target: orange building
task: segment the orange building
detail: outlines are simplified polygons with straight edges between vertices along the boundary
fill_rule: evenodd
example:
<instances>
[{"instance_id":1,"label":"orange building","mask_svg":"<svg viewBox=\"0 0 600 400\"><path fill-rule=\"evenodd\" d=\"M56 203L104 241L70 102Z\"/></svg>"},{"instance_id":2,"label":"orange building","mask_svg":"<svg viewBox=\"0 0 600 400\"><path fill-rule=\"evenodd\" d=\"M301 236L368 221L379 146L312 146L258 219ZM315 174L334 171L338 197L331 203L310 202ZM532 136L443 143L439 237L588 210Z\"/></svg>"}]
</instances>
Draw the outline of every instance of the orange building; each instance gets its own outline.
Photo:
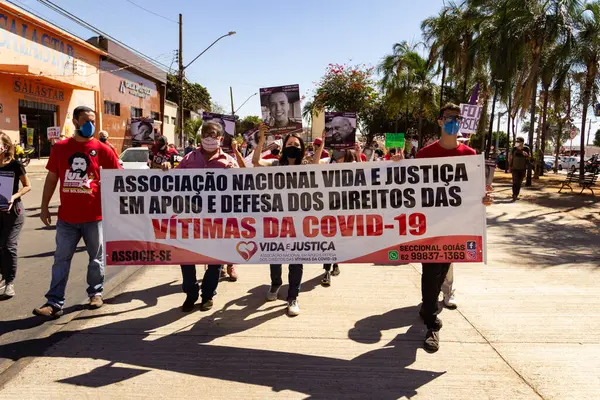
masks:
<instances>
[{"instance_id":1,"label":"orange building","mask_svg":"<svg viewBox=\"0 0 600 400\"><path fill-rule=\"evenodd\" d=\"M51 144L47 137L49 127L60 127L60 133L68 136L73 135L72 110L81 104L101 112L100 85L100 58L107 55L106 52L12 5L2 2L0 6L0 130L6 133L15 141L35 148L35 156L49 156Z\"/></svg>"},{"instance_id":2,"label":"orange building","mask_svg":"<svg viewBox=\"0 0 600 400\"><path fill-rule=\"evenodd\" d=\"M151 143L156 135L162 134L167 75L166 72L122 46L104 37L95 37L87 40L105 52L100 61L100 89L102 104L102 116L101 127L108 132L110 137L109 141L120 151L132 146ZM142 119L146 121L152 120L153 134L147 134L144 141L140 143L132 135L131 122Z\"/></svg>"}]
</instances>

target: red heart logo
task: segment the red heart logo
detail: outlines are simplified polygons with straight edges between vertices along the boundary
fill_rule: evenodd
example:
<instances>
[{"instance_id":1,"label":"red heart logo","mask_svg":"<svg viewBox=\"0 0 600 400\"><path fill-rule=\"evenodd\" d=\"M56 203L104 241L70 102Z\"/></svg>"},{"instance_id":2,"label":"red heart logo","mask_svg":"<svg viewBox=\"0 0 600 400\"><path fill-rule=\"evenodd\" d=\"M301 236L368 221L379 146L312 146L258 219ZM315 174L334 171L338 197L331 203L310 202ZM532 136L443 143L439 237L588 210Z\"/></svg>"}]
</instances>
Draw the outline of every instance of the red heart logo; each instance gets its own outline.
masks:
<instances>
[{"instance_id":1,"label":"red heart logo","mask_svg":"<svg viewBox=\"0 0 600 400\"><path fill-rule=\"evenodd\" d=\"M236 246L236 250L245 261L249 261L252 257L257 251L257 247L256 243L252 241L247 242L241 241L243 242L239 242Z\"/></svg>"}]
</instances>

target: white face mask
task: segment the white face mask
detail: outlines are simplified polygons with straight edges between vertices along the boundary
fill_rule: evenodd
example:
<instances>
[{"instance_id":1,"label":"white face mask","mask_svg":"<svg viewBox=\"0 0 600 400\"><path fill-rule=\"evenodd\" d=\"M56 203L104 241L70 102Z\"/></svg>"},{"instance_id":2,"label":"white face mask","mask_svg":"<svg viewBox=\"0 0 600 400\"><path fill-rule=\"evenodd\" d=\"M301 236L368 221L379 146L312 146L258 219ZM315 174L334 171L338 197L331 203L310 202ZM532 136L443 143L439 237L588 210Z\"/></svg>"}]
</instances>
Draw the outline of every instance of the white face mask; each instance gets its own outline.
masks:
<instances>
[{"instance_id":1,"label":"white face mask","mask_svg":"<svg viewBox=\"0 0 600 400\"><path fill-rule=\"evenodd\" d=\"M215 151L219 148L220 144L220 140L218 138L208 137L206 138L202 138L201 142L202 148L203 149L209 152L211 152Z\"/></svg>"}]
</instances>

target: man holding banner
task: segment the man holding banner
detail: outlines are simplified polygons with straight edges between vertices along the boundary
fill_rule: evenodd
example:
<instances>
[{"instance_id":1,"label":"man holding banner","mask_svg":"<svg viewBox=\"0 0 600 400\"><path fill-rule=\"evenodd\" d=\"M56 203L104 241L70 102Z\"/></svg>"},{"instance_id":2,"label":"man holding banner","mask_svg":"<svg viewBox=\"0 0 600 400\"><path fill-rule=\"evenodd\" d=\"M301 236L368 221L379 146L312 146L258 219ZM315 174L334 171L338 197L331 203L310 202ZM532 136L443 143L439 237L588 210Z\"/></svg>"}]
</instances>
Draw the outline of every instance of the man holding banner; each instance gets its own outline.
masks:
<instances>
[{"instance_id":1,"label":"man holding banner","mask_svg":"<svg viewBox=\"0 0 600 400\"><path fill-rule=\"evenodd\" d=\"M220 142L224 135L223 127L217 121L208 121L203 123L201 130L201 148L197 149L186 155L182 161L178 165L177 169L210 169L237 168L238 166L234 159L220 148ZM213 298L216 292L223 265L219 264L208 265L201 283L202 298L200 309L203 311L209 311L213 306ZM183 281L182 289L186 295L186 299L181 308L183 312L192 312L195 304L199 297L200 288L197 281L195 265L181 265L181 269Z\"/></svg>"},{"instance_id":2,"label":"man holding banner","mask_svg":"<svg viewBox=\"0 0 600 400\"><path fill-rule=\"evenodd\" d=\"M436 352L439 348L439 331L442 326L442 322L437 316L439 295L451 267L453 263L422 263L422 277L421 281L422 305L419 313L428 328L424 344L425 351ZM438 123L442 130L440 139L428 146L418 151L416 158L432 158L476 155L476 151L457 140L457 135L460 129L461 107L448 102L440 111ZM494 201L488 192L483 199L483 204L487 206ZM450 283L449 288L450 295L453 296L453 290Z\"/></svg>"}]
</instances>

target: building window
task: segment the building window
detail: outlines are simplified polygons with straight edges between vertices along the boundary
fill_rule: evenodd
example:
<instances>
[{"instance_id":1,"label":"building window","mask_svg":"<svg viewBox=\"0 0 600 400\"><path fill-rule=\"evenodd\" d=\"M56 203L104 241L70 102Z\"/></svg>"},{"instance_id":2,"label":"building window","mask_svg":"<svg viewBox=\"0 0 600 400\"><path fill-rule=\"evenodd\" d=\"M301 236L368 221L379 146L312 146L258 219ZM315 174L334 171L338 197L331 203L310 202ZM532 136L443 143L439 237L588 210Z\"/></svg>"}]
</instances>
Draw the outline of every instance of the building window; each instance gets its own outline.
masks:
<instances>
[{"instance_id":1,"label":"building window","mask_svg":"<svg viewBox=\"0 0 600 400\"><path fill-rule=\"evenodd\" d=\"M154 119L156 121L160 121L160 113L156 112L153 112L153 110L150 114L152 119Z\"/></svg>"},{"instance_id":2,"label":"building window","mask_svg":"<svg viewBox=\"0 0 600 400\"><path fill-rule=\"evenodd\" d=\"M171 117L171 122L174 126L176 123L176 117Z\"/></svg>"},{"instance_id":3,"label":"building window","mask_svg":"<svg viewBox=\"0 0 600 400\"><path fill-rule=\"evenodd\" d=\"M141 108L137 108L132 106L131 109L131 118L141 118L142 116L143 111Z\"/></svg>"},{"instance_id":4,"label":"building window","mask_svg":"<svg viewBox=\"0 0 600 400\"><path fill-rule=\"evenodd\" d=\"M169 124L170 122L170 117L166 115L164 117L164 124Z\"/></svg>"},{"instance_id":5,"label":"building window","mask_svg":"<svg viewBox=\"0 0 600 400\"><path fill-rule=\"evenodd\" d=\"M104 114L109 115L120 116L120 104L118 103L107 101L105 99L104 104Z\"/></svg>"}]
</instances>

